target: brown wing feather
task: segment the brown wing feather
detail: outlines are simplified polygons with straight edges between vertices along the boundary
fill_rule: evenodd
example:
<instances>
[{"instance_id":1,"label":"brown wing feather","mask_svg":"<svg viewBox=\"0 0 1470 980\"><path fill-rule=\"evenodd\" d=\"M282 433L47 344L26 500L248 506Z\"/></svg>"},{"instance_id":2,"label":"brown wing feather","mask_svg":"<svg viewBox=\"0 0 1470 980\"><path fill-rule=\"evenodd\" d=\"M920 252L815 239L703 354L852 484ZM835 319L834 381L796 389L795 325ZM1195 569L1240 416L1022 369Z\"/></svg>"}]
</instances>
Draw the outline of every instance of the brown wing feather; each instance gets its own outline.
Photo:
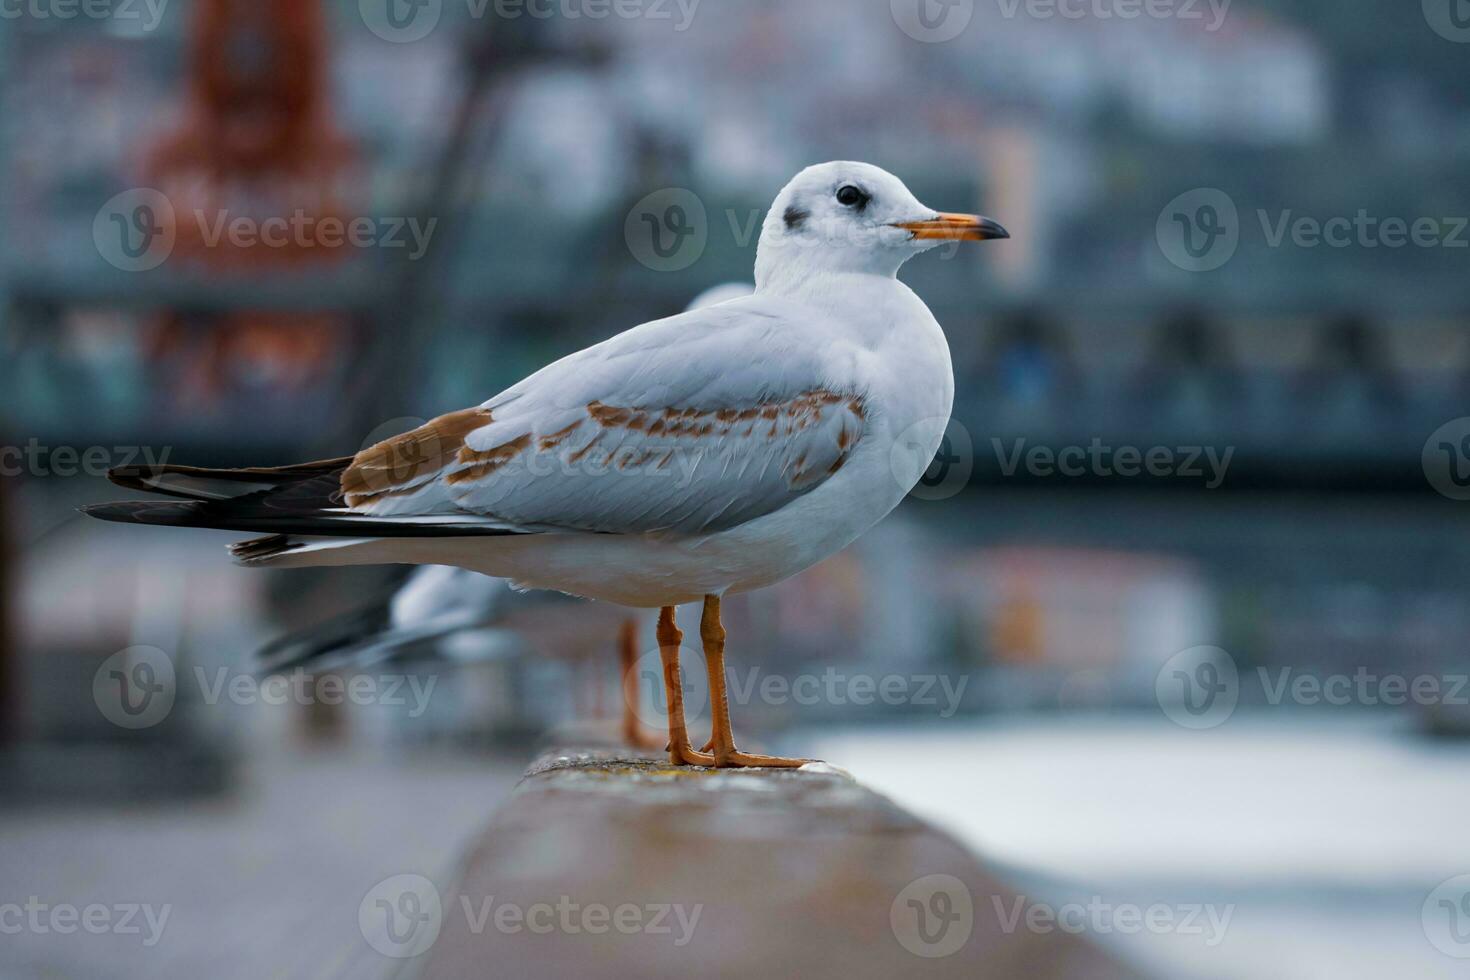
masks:
<instances>
[{"instance_id":1,"label":"brown wing feather","mask_svg":"<svg viewBox=\"0 0 1470 980\"><path fill-rule=\"evenodd\" d=\"M470 433L492 422L491 410L477 407L445 414L416 429L362 450L352 460L341 476L340 489L349 507L355 507L382 497L411 491L444 468L455 459Z\"/></svg>"}]
</instances>

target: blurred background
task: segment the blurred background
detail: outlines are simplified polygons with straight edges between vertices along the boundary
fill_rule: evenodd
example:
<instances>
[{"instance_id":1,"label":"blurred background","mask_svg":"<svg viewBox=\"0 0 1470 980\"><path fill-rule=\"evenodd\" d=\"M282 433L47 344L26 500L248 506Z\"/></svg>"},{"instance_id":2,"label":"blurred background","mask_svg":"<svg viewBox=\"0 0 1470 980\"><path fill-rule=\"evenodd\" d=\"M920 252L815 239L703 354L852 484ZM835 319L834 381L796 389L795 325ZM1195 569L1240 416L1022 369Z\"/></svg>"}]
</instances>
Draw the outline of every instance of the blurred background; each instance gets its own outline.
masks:
<instances>
[{"instance_id":1,"label":"blurred background","mask_svg":"<svg viewBox=\"0 0 1470 980\"><path fill-rule=\"evenodd\" d=\"M988 213L1012 230L1011 242L929 254L903 273L948 332L958 381L954 424L911 500L855 546L804 575L728 606L736 723L772 748L824 757L955 833L1036 899L1231 907L1220 942L1178 930L1093 937L1151 974L1176 977L1462 977L1470 950L1470 655L1470 92L1470 3L1343 4L1329 0L1022 0L502 2L469 0L25 0L0 9L0 902L150 902L174 909L163 936L0 934L0 976L386 976L354 926L358 898L386 874L445 871L553 727L618 715L617 610L509 593L457 654L272 688L253 675L250 652L281 633L344 615L393 591L391 569L243 571L224 558L230 533L148 531L85 521L74 508L115 497L106 468L148 461L257 466L345 454L495 393L551 359L688 304L705 288L750 279L760 221L775 192L803 165L843 157L885 166L934 207ZM640 687L656 694L652 622L639 618Z\"/></svg>"}]
</instances>

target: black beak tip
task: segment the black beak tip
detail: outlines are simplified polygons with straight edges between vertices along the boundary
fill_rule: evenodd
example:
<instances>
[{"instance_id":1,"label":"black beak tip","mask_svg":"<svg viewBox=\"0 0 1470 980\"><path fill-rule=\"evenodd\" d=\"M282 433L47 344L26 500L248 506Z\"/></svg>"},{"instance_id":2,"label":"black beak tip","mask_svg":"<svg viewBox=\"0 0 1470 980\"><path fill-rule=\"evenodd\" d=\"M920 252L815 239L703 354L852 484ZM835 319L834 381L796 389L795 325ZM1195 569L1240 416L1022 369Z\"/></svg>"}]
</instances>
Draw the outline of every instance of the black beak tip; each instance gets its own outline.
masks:
<instances>
[{"instance_id":1,"label":"black beak tip","mask_svg":"<svg viewBox=\"0 0 1470 980\"><path fill-rule=\"evenodd\" d=\"M988 240L1003 240L1011 238L1011 236L1007 229L998 223L992 220L986 219L982 224L983 232Z\"/></svg>"}]
</instances>

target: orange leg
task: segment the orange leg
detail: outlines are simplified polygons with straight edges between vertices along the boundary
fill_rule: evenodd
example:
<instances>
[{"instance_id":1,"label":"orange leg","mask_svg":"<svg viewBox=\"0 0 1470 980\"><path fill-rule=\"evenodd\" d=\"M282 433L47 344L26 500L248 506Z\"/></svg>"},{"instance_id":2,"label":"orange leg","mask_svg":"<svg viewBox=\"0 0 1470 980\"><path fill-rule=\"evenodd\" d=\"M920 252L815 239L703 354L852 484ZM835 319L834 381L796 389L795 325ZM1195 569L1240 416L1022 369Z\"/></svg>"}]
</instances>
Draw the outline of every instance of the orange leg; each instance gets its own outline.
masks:
<instances>
[{"instance_id":1,"label":"orange leg","mask_svg":"<svg viewBox=\"0 0 1470 980\"><path fill-rule=\"evenodd\" d=\"M806 764L809 760L750 754L739 751L736 747L730 721L724 662L725 631L720 618L721 600L716 596L706 596L700 630L707 666L713 717L713 733L709 747L717 767L758 767L793 768Z\"/></svg>"},{"instance_id":2,"label":"orange leg","mask_svg":"<svg viewBox=\"0 0 1470 980\"><path fill-rule=\"evenodd\" d=\"M679 665L679 650L683 636L675 622L675 609L671 606L661 608L657 629L657 638L660 648L668 713L669 735L668 750L671 764L713 766L716 760L711 756L696 752L690 744L684 713L682 693L682 678Z\"/></svg>"},{"instance_id":3,"label":"orange leg","mask_svg":"<svg viewBox=\"0 0 1470 980\"><path fill-rule=\"evenodd\" d=\"M619 632L620 673L623 699L622 738L625 743L636 748L651 751L658 751L666 748L666 741L642 726L638 711L640 699L638 677L636 672L637 650L637 620L630 618L625 620Z\"/></svg>"}]
</instances>

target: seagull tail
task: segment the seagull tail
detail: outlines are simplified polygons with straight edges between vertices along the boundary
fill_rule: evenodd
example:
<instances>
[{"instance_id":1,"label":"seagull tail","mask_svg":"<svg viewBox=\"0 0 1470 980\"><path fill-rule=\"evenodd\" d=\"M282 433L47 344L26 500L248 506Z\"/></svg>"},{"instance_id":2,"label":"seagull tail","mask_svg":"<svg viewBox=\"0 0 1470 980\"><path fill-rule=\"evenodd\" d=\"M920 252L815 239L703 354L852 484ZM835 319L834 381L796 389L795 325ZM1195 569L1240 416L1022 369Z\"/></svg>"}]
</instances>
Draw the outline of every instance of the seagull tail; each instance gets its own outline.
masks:
<instances>
[{"instance_id":1,"label":"seagull tail","mask_svg":"<svg viewBox=\"0 0 1470 980\"><path fill-rule=\"evenodd\" d=\"M387 563L418 560L404 557L414 551L413 539L513 535L521 531L490 519L464 513L408 517L377 517L356 513L342 504L341 480L352 459L348 457L274 468L212 469L173 465L152 465L117 468L109 472L109 479L119 486L171 498L97 504L80 509L93 518L119 523L232 530L265 535L230 546L235 561L251 567Z\"/></svg>"}]
</instances>

